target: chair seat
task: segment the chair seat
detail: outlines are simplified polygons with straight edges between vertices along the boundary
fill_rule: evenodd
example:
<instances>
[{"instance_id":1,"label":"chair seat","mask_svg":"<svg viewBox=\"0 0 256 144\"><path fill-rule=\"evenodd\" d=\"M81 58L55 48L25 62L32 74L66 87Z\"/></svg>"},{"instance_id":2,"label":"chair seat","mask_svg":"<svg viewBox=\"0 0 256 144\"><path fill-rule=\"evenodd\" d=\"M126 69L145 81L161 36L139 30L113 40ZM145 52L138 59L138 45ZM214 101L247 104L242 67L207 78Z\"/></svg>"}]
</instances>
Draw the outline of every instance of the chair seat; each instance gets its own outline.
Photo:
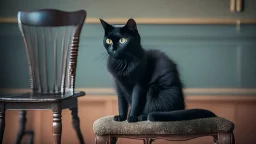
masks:
<instances>
[{"instance_id":1,"label":"chair seat","mask_svg":"<svg viewBox=\"0 0 256 144\"><path fill-rule=\"evenodd\" d=\"M145 121L133 123L129 123L126 121L118 122L113 120L113 116L106 116L99 119L94 122L93 127L94 133L100 136L103 135L110 135L108 134L117 135L134 135L138 134L142 135L147 134L157 134L155 135L164 134L171 134L175 135L182 134L198 134L203 133L201 134L210 133L216 133L220 131L225 132L229 132L233 131L234 127L234 124L224 118L219 117L209 118L198 119L194 120L180 121L158 122Z\"/></svg>"},{"instance_id":2,"label":"chair seat","mask_svg":"<svg viewBox=\"0 0 256 144\"><path fill-rule=\"evenodd\" d=\"M0 93L0 102L54 102L61 101L66 99L82 96L86 95L85 94L85 92L76 92L73 94L56 94L54 95L42 94L30 92L26 92L28 93Z\"/></svg>"}]
</instances>

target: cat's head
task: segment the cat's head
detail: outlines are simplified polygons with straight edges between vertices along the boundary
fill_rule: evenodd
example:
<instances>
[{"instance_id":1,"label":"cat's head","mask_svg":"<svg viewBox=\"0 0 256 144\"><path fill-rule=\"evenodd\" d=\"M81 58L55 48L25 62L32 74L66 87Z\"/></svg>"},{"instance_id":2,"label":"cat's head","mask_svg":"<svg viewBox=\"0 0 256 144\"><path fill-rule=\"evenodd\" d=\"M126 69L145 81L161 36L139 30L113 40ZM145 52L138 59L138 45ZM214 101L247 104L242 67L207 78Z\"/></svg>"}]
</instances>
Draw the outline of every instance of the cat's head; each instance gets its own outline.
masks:
<instances>
[{"instance_id":1,"label":"cat's head","mask_svg":"<svg viewBox=\"0 0 256 144\"><path fill-rule=\"evenodd\" d=\"M104 21L105 20L100 19L100 21L105 31L104 39L103 40L103 44L107 51L109 55L115 59L125 59L130 56L128 55L132 55L136 54L137 50L140 46L140 36L137 29L136 23L133 19L129 19L126 24L121 26L119 25L111 25Z\"/></svg>"}]
</instances>

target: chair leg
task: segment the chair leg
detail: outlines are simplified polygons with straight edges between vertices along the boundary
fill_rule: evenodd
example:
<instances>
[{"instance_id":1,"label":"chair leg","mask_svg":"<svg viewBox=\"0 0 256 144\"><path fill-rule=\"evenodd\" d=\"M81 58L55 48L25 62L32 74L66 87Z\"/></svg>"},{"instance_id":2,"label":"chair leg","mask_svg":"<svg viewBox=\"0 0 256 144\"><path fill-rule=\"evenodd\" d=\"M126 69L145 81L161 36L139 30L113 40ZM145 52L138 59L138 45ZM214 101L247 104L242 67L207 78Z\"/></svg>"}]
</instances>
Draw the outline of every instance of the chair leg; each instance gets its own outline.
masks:
<instances>
[{"instance_id":1,"label":"chair leg","mask_svg":"<svg viewBox=\"0 0 256 144\"><path fill-rule=\"evenodd\" d=\"M111 144L111 140L109 135L105 136L97 136L97 134L95 140L96 144Z\"/></svg>"},{"instance_id":2,"label":"chair leg","mask_svg":"<svg viewBox=\"0 0 256 144\"><path fill-rule=\"evenodd\" d=\"M3 142L3 138L5 126L5 115L4 104L0 104L0 144L4 143Z\"/></svg>"},{"instance_id":3,"label":"chair leg","mask_svg":"<svg viewBox=\"0 0 256 144\"><path fill-rule=\"evenodd\" d=\"M61 116L62 118L61 111L62 113L61 104L54 104L53 109L53 132L54 144L61 144L61 140L62 128L62 120Z\"/></svg>"},{"instance_id":4,"label":"chair leg","mask_svg":"<svg viewBox=\"0 0 256 144\"><path fill-rule=\"evenodd\" d=\"M150 138L147 138L143 140L144 142L144 144L151 144L155 141L154 140Z\"/></svg>"},{"instance_id":5,"label":"chair leg","mask_svg":"<svg viewBox=\"0 0 256 144\"><path fill-rule=\"evenodd\" d=\"M21 110L19 113L19 130L17 134L16 141L15 143L18 144L20 144L22 139L24 136L25 135L29 135L29 139L28 144L33 144L33 142L34 132L32 131L25 131L26 127L27 118L26 117L27 114L25 110Z\"/></svg>"},{"instance_id":6,"label":"chair leg","mask_svg":"<svg viewBox=\"0 0 256 144\"><path fill-rule=\"evenodd\" d=\"M214 134L213 139L214 144L217 144L218 142L218 137L219 136L215 135Z\"/></svg>"},{"instance_id":7,"label":"chair leg","mask_svg":"<svg viewBox=\"0 0 256 144\"><path fill-rule=\"evenodd\" d=\"M213 139L213 144L217 144L218 142L218 140L217 139Z\"/></svg>"},{"instance_id":8,"label":"chair leg","mask_svg":"<svg viewBox=\"0 0 256 144\"><path fill-rule=\"evenodd\" d=\"M235 144L234 137L233 133L231 131L230 133L226 132L219 132L218 135L218 144Z\"/></svg>"},{"instance_id":9,"label":"chair leg","mask_svg":"<svg viewBox=\"0 0 256 144\"><path fill-rule=\"evenodd\" d=\"M73 127L75 130L80 143L81 144L85 144L85 143L80 127L80 120L78 116L78 108L76 107L72 108L70 108L72 116L72 121Z\"/></svg>"},{"instance_id":10,"label":"chair leg","mask_svg":"<svg viewBox=\"0 0 256 144\"><path fill-rule=\"evenodd\" d=\"M17 134L16 141L15 143L18 144L20 144L23 136L25 135L25 130L27 118L26 120L26 114L27 114L25 110L21 110L19 113L19 129Z\"/></svg>"},{"instance_id":11,"label":"chair leg","mask_svg":"<svg viewBox=\"0 0 256 144\"><path fill-rule=\"evenodd\" d=\"M28 144L33 144L34 138L34 132L32 131L27 131L26 130L25 135L29 135L28 142Z\"/></svg>"}]
</instances>

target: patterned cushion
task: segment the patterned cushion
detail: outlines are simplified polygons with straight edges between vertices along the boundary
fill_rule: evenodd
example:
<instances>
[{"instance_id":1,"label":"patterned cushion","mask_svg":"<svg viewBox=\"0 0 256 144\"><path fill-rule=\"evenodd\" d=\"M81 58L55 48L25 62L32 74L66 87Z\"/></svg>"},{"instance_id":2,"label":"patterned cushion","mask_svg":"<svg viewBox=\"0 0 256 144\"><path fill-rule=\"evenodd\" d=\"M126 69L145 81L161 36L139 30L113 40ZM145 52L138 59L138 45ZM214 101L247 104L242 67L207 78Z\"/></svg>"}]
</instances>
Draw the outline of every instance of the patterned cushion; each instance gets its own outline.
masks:
<instances>
[{"instance_id":1,"label":"patterned cushion","mask_svg":"<svg viewBox=\"0 0 256 144\"><path fill-rule=\"evenodd\" d=\"M119 134L133 135L140 134L193 134L198 133L215 133L219 131L229 132L233 131L234 127L234 124L224 118L219 117L211 118L206 118L193 120L181 121L159 122L144 121L140 122L132 123L128 123L127 121L119 122L113 120L113 116L106 116L99 119L94 122L93 127L94 133L98 135Z\"/></svg>"}]
</instances>

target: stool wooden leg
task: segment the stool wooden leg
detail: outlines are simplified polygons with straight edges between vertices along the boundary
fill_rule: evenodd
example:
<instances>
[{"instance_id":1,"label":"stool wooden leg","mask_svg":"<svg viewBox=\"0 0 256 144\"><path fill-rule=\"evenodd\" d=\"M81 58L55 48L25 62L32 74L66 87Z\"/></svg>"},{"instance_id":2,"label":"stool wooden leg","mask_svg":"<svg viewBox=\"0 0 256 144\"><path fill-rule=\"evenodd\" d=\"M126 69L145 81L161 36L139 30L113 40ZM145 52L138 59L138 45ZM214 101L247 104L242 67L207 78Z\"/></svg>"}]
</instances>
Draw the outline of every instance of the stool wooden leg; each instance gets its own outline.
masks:
<instances>
[{"instance_id":1,"label":"stool wooden leg","mask_svg":"<svg viewBox=\"0 0 256 144\"><path fill-rule=\"evenodd\" d=\"M144 144L153 144L154 142L154 140L149 138L147 138L143 140L144 142Z\"/></svg>"},{"instance_id":2,"label":"stool wooden leg","mask_svg":"<svg viewBox=\"0 0 256 144\"><path fill-rule=\"evenodd\" d=\"M53 107L53 132L54 144L61 144L61 140L62 128L62 121L61 116L62 118L61 111L62 113L61 105L59 104L55 104Z\"/></svg>"},{"instance_id":3,"label":"stool wooden leg","mask_svg":"<svg viewBox=\"0 0 256 144\"><path fill-rule=\"evenodd\" d=\"M111 140L109 135L107 136L97 136L97 134L95 140L96 144L111 144Z\"/></svg>"},{"instance_id":4,"label":"stool wooden leg","mask_svg":"<svg viewBox=\"0 0 256 144\"><path fill-rule=\"evenodd\" d=\"M228 133L229 132L219 132L218 135L218 144L235 144L233 134L232 132Z\"/></svg>"},{"instance_id":5,"label":"stool wooden leg","mask_svg":"<svg viewBox=\"0 0 256 144\"><path fill-rule=\"evenodd\" d=\"M232 139L231 137L232 143L233 144L235 144L235 139L233 131L231 134Z\"/></svg>"},{"instance_id":6,"label":"stool wooden leg","mask_svg":"<svg viewBox=\"0 0 256 144\"><path fill-rule=\"evenodd\" d=\"M1 108L0 111L0 144L4 143L3 142L3 138L5 126L5 110ZM4 107L2 105L2 103L0 107Z\"/></svg>"},{"instance_id":7,"label":"stool wooden leg","mask_svg":"<svg viewBox=\"0 0 256 144\"><path fill-rule=\"evenodd\" d=\"M110 142L111 140L110 144L116 144L117 140L119 140L115 137L110 137Z\"/></svg>"}]
</instances>

